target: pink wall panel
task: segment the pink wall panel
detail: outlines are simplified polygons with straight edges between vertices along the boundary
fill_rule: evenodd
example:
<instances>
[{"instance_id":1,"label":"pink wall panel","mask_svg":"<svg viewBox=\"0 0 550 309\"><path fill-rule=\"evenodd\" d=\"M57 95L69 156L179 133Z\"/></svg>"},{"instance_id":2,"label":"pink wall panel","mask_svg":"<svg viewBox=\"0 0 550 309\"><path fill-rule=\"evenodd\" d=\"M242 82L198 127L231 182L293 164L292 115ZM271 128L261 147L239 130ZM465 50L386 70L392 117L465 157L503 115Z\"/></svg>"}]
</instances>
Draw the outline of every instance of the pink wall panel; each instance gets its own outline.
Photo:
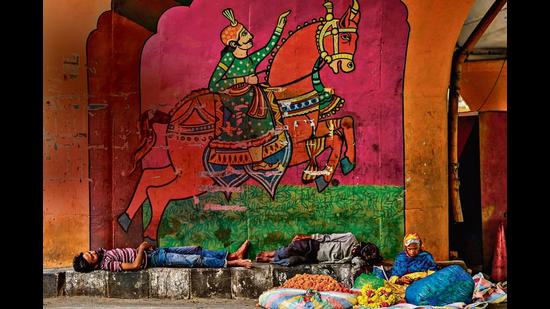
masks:
<instances>
[{"instance_id":1,"label":"pink wall panel","mask_svg":"<svg viewBox=\"0 0 550 309\"><path fill-rule=\"evenodd\" d=\"M482 112L480 115L480 151L482 218L483 242L484 269L490 269L490 264L496 241L498 224L503 221L506 222L505 214L507 210L507 112Z\"/></svg>"},{"instance_id":2,"label":"pink wall panel","mask_svg":"<svg viewBox=\"0 0 550 309\"><path fill-rule=\"evenodd\" d=\"M404 63L408 30L408 25L402 21L406 18L406 7L399 1L373 1L361 1L362 15L359 27L359 39L355 59L356 71L351 74L334 74L328 68L322 71L321 77L326 86L331 87L347 101L338 115L350 115L354 118L356 129L356 153L360 161L352 174L339 178L343 184L403 185L403 150L402 95ZM173 107L179 98L183 98L192 90L207 87L210 76L217 64L223 46L219 39L219 33L229 22L220 14L223 9L229 7L233 9L238 20L254 34L254 49L261 48L267 42L276 24L278 15L289 9L293 10L283 33L283 38L300 23L324 16L325 12L321 2L311 1L292 2L284 1L196 1L189 7L177 7L169 9L159 20L158 32L148 40L143 50L141 65L141 76L142 110L157 109L167 112ZM168 165L168 158L163 147L165 126L156 124L158 136L156 147L143 161L143 168ZM299 177L304 166L296 166L288 170L282 184L301 184ZM334 7L335 14L338 18L351 3L337 1ZM265 60L257 69L262 70L268 64Z\"/></svg>"}]
</instances>

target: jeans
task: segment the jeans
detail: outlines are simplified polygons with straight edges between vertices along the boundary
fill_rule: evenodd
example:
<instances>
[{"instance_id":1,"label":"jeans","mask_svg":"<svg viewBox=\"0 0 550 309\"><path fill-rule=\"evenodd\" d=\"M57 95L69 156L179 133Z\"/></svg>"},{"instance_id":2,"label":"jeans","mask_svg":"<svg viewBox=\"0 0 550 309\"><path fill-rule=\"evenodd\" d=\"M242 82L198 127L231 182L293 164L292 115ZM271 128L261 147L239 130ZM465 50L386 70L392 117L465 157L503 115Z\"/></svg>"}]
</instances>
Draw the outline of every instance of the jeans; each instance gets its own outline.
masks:
<instances>
[{"instance_id":1,"label":"jeans","mask_svg":"<svg viewBox=\"0 0 550 309\"><path fill-rule=\"evenodd\" d=\"M147 253L148 267L176 267L189 268L194 267L217 268L226 267L226 262L228 251L223 250L217 251L204 249L199 246L186 246L182 247L170 247L154 249L154 250Z\"/></svg>"}]
</instances>

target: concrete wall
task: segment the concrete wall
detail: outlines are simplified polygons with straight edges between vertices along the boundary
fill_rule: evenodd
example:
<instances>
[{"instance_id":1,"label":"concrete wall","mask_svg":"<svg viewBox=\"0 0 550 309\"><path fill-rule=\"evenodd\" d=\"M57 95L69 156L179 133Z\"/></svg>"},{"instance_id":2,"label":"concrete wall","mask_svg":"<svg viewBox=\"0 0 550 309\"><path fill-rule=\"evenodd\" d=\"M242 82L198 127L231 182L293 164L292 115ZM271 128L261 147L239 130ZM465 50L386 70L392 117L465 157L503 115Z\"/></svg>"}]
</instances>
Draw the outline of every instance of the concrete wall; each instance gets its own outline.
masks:
<instances>
[{"instance_id":1,"label":"concrete wall","mask_svg":"<svg viewBox=\"0 0 550 309\"><path fill-rule=\"evenodd\" d=\"M298 3L275 1L258 6L248 1L216 2L195 1L190 7L172 7L160 17L156 33L149 38L139 19L131 20L116 13L102 14L97 29L88 41L88 57L95 69L90 79L91 103L104 105L90 113L90 165L92 184L91 190L92 247L129 246L143 238L157 240L162 247L195 244L214 249L235 249L246 238L253 242L252 254L286 244L297 233L353 231L360 239L379 243L385 256L392 257L400 250L404 224L403 189L402 86L408 29L405 6L399 0L371 1L360 8L362 14L356 31L357 44L339 43L342 49L355 54L356 71L346 74L326 69L320 74L326 87L330 87L347 102L325 120L314 114L283 117L286 134L292 145L272 156L286 154L294 163L283 163L281 173L243 170L243 164L233 164L242 173L230 172L226 164L211 165L204 148L219 137L211 133L186 134L182 132L192 126L198 132L215 123L212 114L222 121L211 94L187 101L183 98L193 91L206 87L219 58L223 45L219 40L219 33L228 23L220 13L225 7L232 7L237 18L255 35L252 52L264 46L272 34L278 11L292 10L277 52L281 59L267 54L258 71L273 62L269 76L271 85L281 85L310 72L319 54L314 40L318 23L310 24L325 13L323 6L316 2ZM167 112L173 115L171 125L155 124L156 143L132 173L133 157L140 144L140 132L136 132L139 114L148 110ZM319 156L315 172L326 172L325 162L331 156L330 176L312 177L310 183L304 183L304 171L308 162L305 145L319 143L320 147L327 150ZM281 99L313 91L311 80L285 87L292 94L276 93ZM344 135L321 133L312 141L308 119L313 119L319 133L328 125ZM344 18L350 2L335 4L334 17ZM357 166L347 171L337 158L347 157ZM250 136L264 128L237 128ZM229 176L216 178L209 168L228 172ZM339 125L344 118L354 123L353 130ZM204 16L209 16L209 22L204 24ZM319 179L329 186L319 185ZM139 215L142 209L145 223Z\"/></svg>"},{"instance_id":2,"label":"concrete wall","mask_svg":"<svg viewBox=\"0 0 550 309\"><path fill-rule=\"evenodd\" d=\"M483 255L484 269L491 269L491 263L496 243L498 226L502 222L506 223L507 201L507 167L508 163L507 158L507 112L497 111L480 112L479 120L480 162L481 198L483 245Z\"/></svg>"},{"instance_id":3,"label":"concrete wall","mask_svg":"<svg viewBox=\"0 0 550 309\"><path fill-rule=\"evenodd\" d=\"M468 105L471 111L507 111L507 60L491 60L489 61L480 61L466 62L463 66L463 71L460 94Z\"/></svg>"},{"instance_id":4,"label":"concrete wall","mask_svg":"<svg viewBox=\"0 0 550 309\"><path fill-rule=\"evenodd\" d=\"M109 9L110 1L81 2L55 0L44 4L44 164L44 266L68 266L73 254L89 247L90 202L88 188L87 116L87 101L86 76L83 60L87 58L84 49L89 34L94 29L101 13ZM407 1L408 21L410 28L406 57L403 95L404 99L403 123L404 127L405 219L405 230L418 232L424 238L427 249L431 251L437 259L446 259L448 254L447 124L446 92L449 80L451 58L455 42L473 1ZM79 66L75 75L70 59L63 65L64 58L70 58L73 53L80 55Z\"/></svg>"},{"instance_id":5,"label":"concrete wall","mask_svg":"<svg viewBox=\"0 0 550 309\"><path fill-rule=\"evenodd\" d=\"M89 223L88 128L86 46L86 38L95 27L99 15L110 8L110 0L81 1L77 0L48 0L43 3L43 99L43 135L43 245L44 267L55 267L69 265L75 252L87 249L89 245Z\"/></svg>"}]
</instances>

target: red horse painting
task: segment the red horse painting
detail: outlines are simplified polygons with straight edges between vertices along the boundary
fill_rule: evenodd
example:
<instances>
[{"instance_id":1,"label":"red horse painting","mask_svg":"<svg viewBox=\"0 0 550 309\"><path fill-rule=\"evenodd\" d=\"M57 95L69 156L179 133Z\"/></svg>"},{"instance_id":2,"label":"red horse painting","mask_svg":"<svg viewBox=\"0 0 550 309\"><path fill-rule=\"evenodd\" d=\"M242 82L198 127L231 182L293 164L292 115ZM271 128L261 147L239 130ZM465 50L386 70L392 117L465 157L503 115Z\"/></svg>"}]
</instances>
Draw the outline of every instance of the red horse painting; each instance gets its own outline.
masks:
<instances>
[{"instance_id":1,"label":"red horse painting","mask_svg":"<svg viewBox=\"0 0 550 309\"><path fill-rule=\"evenodd\" d=\"M337 118L333 116L346 101L321 83L319 71L328 67L335 74L352 72L355 68L354 55L356 51L360 13L359 2L355 0L339 19L334 16L332 3L326 0L324 4L326 12L323 17L305 22L273 48L266 73L266 85L257 85L265 95L266 106L270 109L275 134L268 139L247 148L247 152L217 147L222 143L218 137L228 128L223 126L224 118L223 95L206 88L193 91L179 102L169 113L150 110L143 112L140 122L143 140L135 155L136 166L149 153L156 141L156 134L153 128L154 123L167 124L166 143L170 164L163 167L144 169L131 201L125 212L119 215L118 222L126 232L137 211L147 198L151 206L151 220L143 235L145 239L156 242L158 227L165 209L170 201L192 198L216 189L225 193L227 198L243 183L251 178L259 182L274 198L278 184L288 167L308 163L302 173L302 182L307 183L314 182L320 193L330 184L336 170L339 166L344 175L350 173L356 166L354 123L352 116ZM327 150L328 158L324 164L319 164L318 157Z\"/></svg>"}]
</instances>

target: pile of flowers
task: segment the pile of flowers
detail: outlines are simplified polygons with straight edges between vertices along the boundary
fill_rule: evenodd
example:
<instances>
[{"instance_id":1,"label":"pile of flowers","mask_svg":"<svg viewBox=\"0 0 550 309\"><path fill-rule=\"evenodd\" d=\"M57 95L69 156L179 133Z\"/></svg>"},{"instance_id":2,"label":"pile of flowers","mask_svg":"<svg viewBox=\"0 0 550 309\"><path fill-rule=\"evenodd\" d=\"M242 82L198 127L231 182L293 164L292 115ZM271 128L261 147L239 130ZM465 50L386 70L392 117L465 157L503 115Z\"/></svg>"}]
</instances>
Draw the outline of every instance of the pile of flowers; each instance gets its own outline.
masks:
<instances>
[{"instance_id":1,"label":"pile of flowers","mask_svg":"<svg viewBox=\"0 0 550 309\"><path fill-rule=\"evenodd\" d=\"M375 308L388 307L394 305L400 301L400 296L392 292L390 288L386 286L375 289L368 285L363 286L361 290L361 295L357 297L358 304L362 307L371 308Z\"/></svg>"},{"instance_id":2,"label":"pile of flowers","mask_svg":"<svg viewBox=\"0 0 550 309\"><path fill-rule=\"evenodd\" d=\"M332 291L355 294L360 294L357 292L347 288L340 283L338 281L327 275L300 274L297 274L292 278L286 281L281 287L287 288L304 289L306 290L311 289L317 291Z\"/></svg>"}]
</instances>

